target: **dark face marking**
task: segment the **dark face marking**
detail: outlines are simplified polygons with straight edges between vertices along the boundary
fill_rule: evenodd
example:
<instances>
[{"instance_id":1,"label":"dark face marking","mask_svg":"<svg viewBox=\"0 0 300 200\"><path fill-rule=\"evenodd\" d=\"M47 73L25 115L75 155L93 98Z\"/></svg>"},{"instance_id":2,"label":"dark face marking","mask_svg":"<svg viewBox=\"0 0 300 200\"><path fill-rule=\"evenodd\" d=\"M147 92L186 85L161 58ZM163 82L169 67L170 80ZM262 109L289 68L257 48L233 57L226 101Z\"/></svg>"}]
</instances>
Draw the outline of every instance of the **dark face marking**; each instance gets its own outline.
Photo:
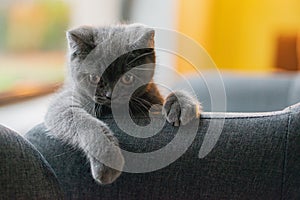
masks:
<instances>
[{"instance_id":1,"label":"dark face marking","mask_svg":"<svg viewBox=\"0 0 300 200\"><path fill-rule=\"evenodd\" d=\"M121 56L114 61L104 72L101 77L95 74L89 74L90 83L93 84L97 83L94 101L97 103L109 105L112 99L112 93L117 82L120 81L119 87L115 96L117 98L117 102L122 102L122 97L130 95L127 92L133 87L140 81L148 80L152 80L154 72L155 62L155 54L153 49L150 48L146 49L141 49L130 52ZM134 92L134 95L140 95L146 92L146 86L140 87ZM130 73L130 69L137 69L134 73Z\"/></svg>"}]
</instances>

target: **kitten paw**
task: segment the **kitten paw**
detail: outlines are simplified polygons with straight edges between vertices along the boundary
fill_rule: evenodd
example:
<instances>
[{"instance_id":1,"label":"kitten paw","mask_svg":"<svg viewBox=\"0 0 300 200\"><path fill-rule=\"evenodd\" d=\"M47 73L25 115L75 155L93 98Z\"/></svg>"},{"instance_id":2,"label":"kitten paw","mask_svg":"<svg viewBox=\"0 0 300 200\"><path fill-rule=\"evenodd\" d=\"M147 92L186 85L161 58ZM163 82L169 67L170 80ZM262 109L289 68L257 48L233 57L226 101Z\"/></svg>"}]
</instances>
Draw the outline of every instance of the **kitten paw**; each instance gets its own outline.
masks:
<instances>
[{"instance_id":1,"label":"kitten paw","mask_svg":"<svg viewBox=\"0 0 300 200\"><path fill-rule=\"evenodd\" d=\"M173 93L172 93L167 97L163 106L162 112L163 114L166 118L169 123L173 123L174 126L179 126L180 124L185 125L189 123L191 121L196 118L199 118L201 111L202 108L200 102L187 93L181 91L177 91Z\"/></svg>"},{"instance_id":2,"label":"kitten paw","mask_svg":"<svg viewBox=\"0 0 300 200\"><path fill-rule=\"evenodd\" d=\"M112 183L113 182L119 177L124 166L124 158L119 147L119 144L117 139L111 134L106 135L109 140L110 140L111 144L111 145L107 146L104 151L96 158L92 156L89 156L90 160L91 170L94 180L103 185Z\"/></svg>"},{"instance_id":3,"label":"kitten paw","mask_svg":"<svg viewBox=\"0 0 300 200\"><path fill-rule=\"evenodd\" d=\"M105 165L94 158L91 158L90 160L92 176L96 182L102 185L110 184L113 182L120 176L121 172L121 171L111 168Z\"/></svg>"}]
</instances>

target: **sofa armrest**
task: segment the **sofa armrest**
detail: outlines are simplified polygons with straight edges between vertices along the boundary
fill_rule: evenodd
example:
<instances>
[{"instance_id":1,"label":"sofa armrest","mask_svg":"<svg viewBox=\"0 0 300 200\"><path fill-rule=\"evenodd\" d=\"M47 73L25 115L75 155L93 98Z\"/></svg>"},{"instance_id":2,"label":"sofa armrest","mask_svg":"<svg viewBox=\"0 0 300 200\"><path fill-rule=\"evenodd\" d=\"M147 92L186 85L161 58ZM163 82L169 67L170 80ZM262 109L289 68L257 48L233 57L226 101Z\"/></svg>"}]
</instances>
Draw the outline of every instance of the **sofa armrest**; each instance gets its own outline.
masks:
<instances>
[{"instance_id":1,"label":"sofa armrest","mask_svg":"<svg viewBox=\"0 0 300 200\"><path fill-rule=\"evenodd\" d=\"M35 147L15 132L7 128L0 125L0 199L50 199L48 200L57 199L63 199L63 194L60 188L59 183L53 171L41 154L37 151Z\"/></svg>"}]
</instances>

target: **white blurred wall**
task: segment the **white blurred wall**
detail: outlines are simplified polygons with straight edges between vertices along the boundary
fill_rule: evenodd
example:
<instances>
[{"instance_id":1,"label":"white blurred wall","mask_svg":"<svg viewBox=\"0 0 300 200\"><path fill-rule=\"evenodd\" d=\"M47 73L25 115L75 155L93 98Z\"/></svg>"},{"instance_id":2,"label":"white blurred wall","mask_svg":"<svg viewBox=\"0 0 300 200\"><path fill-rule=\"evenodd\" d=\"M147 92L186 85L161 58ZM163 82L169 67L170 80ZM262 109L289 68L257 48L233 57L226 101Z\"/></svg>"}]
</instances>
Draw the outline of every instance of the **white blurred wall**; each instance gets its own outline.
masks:
<instances>
[{"instance_id":1,"label":"white blurred wall","mask_svg":"<svg viewBox=\"0 0 300 200\"><path fill-rule=\"evenodd\" d=\"M131 17L130 15L131 21L144 23L148 25L158 27L172 29L176 29L177 27L177 8L179 0L132 0Z\"/></svg>"},{"instance_id":2,"label":"white blurred wall","mask_svg":"<svg viewBox=\"0 0 300 200\"><path fill-rule=\"evenodd\" d=\"M71 25L72 27L80 25L100 25L107 24L116 23L119 21L121 9L121 1L119 0L90 0L86 1L80 0L71 0L67 1L69 2L71 10Z\"/></svg>"},{"instance_id":3,"label":"white blurred wall","mask_svg":"<svg viewBox=\"0 0 300 200\"><path fill-rule=\"evenodd\" d=\"M172 29L176 29L177 21L177 8L179 0L90 0L86 1L80 0L66 0L69 4L71 8L71 25L73 26L85 24L96 25L115 23L119 22L122 16L123 9L122 7L128 8L130 13L126 14L130 19L131 22L140 22L152 26Z\"/></svg>"},{"instance_id":4,"label":"white blurred wall","mask_svg":"<svg viewBox=\"0 0 300 200\"><path fill-rule=\"evenodd\" d=\"M45 96L36 98L9 105L1 106L0 107L0 124L5 126L17 132L22 135L23 135L36 125L43 122L45 113L46 113L50 100L52 97L52 95L47 95Z\"/></svg>"}]
</instances>

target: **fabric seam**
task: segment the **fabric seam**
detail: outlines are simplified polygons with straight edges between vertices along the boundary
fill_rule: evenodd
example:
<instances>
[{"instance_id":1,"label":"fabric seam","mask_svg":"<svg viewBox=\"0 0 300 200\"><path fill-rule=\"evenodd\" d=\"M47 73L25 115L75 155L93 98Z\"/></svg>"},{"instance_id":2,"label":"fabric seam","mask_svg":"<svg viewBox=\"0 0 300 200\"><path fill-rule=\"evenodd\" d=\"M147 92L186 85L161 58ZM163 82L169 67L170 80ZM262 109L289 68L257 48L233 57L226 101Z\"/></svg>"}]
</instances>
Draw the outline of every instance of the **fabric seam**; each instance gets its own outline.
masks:
<instances>
[{"instance_id":1,"label":"fabric seam","mask_svg":"<svg viewBox=\"0 0 300 200\"><path fill-rule=\"evenodd\" d=\"M284 145L284 155L282 171L282 176L281 193L281 199L283 200L284 198L284 190L286 179L287 164L288 144L288 140L290 129L291 116L292 112L290 111L288 116L286 130Z\"/></svg>"}]
</instances>

